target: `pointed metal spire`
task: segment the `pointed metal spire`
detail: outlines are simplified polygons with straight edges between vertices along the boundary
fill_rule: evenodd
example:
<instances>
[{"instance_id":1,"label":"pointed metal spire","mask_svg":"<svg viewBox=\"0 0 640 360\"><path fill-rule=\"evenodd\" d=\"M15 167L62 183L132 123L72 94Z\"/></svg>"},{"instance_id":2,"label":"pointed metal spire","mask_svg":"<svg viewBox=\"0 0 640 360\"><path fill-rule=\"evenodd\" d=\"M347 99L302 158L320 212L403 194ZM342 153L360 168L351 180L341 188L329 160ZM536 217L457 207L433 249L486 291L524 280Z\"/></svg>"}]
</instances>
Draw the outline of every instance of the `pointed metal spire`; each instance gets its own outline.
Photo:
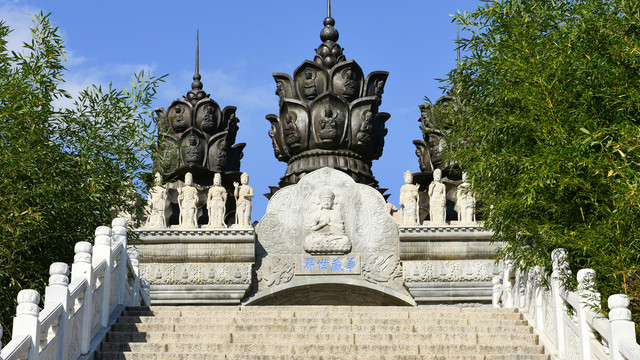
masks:
<instances>
[{"instance_id":1,"label":"pointed metal spire","mask_svg":"<svg viewBox=\"0 0 640 360\"><path fill-rule=\"evenodd\" d=\"M195 74L199 74L199 28L197 28L196 49L195 68Z\"/></svg>"},{"instance_id":2,"label":"pointed metal spire","mask_svg":"<svg viewBox=\"0 0 640 360\"><path fill-rule=\"evenodd\" d=\"M331 16L331 0L327 0L327 17L330 18Z\"/></svg>"},{"instance_id":3,"label":"pointed metal spire","mask_svg":"<svg viewBox=\"0 0 640 360\"><path fill-rule=\"evenodd\" d=\"M193 77L192 88L187 94L186 98L195 106L196 102L208 96L210 96L203 91L203 85L201 81L201 76L199 73L199 29L197 29L196 42L195 70Z\"/></svg>"}]
</instances>

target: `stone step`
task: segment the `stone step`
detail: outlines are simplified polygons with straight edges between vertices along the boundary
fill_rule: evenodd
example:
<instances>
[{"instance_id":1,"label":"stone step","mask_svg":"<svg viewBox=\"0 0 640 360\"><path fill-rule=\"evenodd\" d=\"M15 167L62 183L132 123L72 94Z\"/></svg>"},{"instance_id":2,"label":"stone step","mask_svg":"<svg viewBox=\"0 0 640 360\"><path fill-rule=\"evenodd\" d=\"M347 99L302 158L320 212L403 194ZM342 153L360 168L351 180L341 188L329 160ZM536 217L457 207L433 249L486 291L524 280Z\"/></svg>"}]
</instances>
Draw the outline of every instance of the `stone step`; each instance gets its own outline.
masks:
<instances>
[{"instance_id":1,"label":"stone step","mask_svg":"<svg viewBox=\"0 0 640 360\"><path fill-rule=\"evenodd\" d=\"M498 334L512 333L517 334L532 334L532 328L523 324L516 326L511 324L507 325L431 325L422 323L412 324L395 324L391 325L369 324L355 324L337 325L329 322L323 325L301 323L296 324L181 324L161 323L157 324L151 323L117 323L112 326L112 331L121 332L226 332L283 332L287 333L294 332L300 333L321 332L328 332L333 333L337 332L378 333L449 333L464 332Z\"/></svg>"},{"instance_id":2,"label":"stone step","mask_svg":"<svg viewBox=\"0 0 640 360\"><path fill-rule=\"evenodd\" d=\"M525 320L505 320L489 318L485 319L447 318L432 319L434 318L416 319L411 320L405 319L379 319L357 318L325 318L321 317L317 318L255 318L249 317L245 318L231 317L209 318L185 316L181 317L150 317L128 316L122 316L118 318L117 323L136 323L159 324L238 324L252 325L269 324L281 325L310 324L323 325L327 324L342 325L365 325L369 324L378 325L385 325L408 324L415 325L419 324L426 325L448 325L452 326L473 325L502 326L518 326L529 325Z\"/></svg>"},{"instance_id":3,"label":"stone step","mask_svg":"<svg viewBox=\"0 0 640 360\"><path fill-rule=\"evenodd\" d=\"M434 305L413 307L403 306L322 306L315 305L303 306L292 306L290 305L280 306L210 306L204 305L200 306L196 305L168 306L157 305L148 307L127 307L126 311L171 311L182 310L190 312L218 312L227 313L236 311L247 312L291 311L316 312L324 313L325 312L369 312L367 313L402 311L444 313L488 312L509 313L518 313L517 309L500 308L496 308L489 306L466 307L454 306L444 306Z\"/></svg>"},{"instance_id":4,"label":"stone step","mask_svg":"<svg viewBox=\"0 0 640 360\"><path fill-rule=\"evenodd\" d=\"M238 355L258 354L267 356L276 355L334 355L338 354L363 355L414 355L427 354L435 356L453 355L458 356L494 355L509 354L544 354L544 348L540 345L481 345L447 344L379 345L333 345L299 344L293 345L233 344L185 343L118 343L106 342L101 345L101 352L110 352L163 353L200 353Z\"/></svg>"},{"instance_id":5,"label":"stone step","mask_svg":"<svg viewBox=\"0 0 640 360\"><path fill-rule=\"evenodd\" d=\"M120 317L116 323L172 324L215 324L220 325L227 324L262 325L260 324L293 325L307 324L322 325L395 325L399 324L420 325L438 325L461 326L468 325L477 326L481 325L492 326L525 326L529 324L524 320L476 319L462 319L458 318L444 319L434 319L406 320L390 319L340 318L333 319L327 318L304 319L298 318L245 318L223 317L215 319L211 318L185 317Z\"/></svg>"},{"instance_id":6,"label":"stone step","mask_svg":"<svg viewBox=\"0 0 640 360\"><path fill-rule=\"evenodd\" d=\"M128 310L123 312L121 316L156 317L187 317L210 318L220 318L221 315L228 316L232 316L238 318L262 318L266 319L273 318L301 318L305 319L324 318L343 318L345 317L358 318L394 319L399 320L414 319L437 318L448 318L457 317L471 319L497 319L514 320L521 319L521 314L514 312L486 312L482 311L468 312L442 312L444 313L418 311L400 310L386 312L378 311L374 312L362 311L341 311L325 312L303 311L291 311L287 310L279 311L236 311L232 312L208 311L196 311L172 309L156 311L150 310Z\"/></svg>"},{"instance_id":7,"label":"stone step","mask_svg":"<svg viewBox=\"0 0 640 360\"><path fill-rule=\"evenodd\" d=\"M446 343L450 344L485 345L538 345L538 336L533 334L447 333L405 333L401 334L379 333L348 333L344 332L334 333L287 333L277 332L255 333L240 332L232 333L212 332L208 333L142 332L110 332L107 337L107 341L116 343L139 342L164 344L171 343L196 342L210 344L223 344L227 343L240 344L248 343L253 344L280 344L284 343L330 345L373 345L382 343L401 345L424 344L439 344Z\"/></svg>"},{"instance_id":8,"label":"stone step","mask_svg":"<svg viewBox=\"0 0 640 360\"><path fill-rule=\"evenodd\" d=\"M153 353L105 352L95 358L98 360L290 360L292 355L269 355L271 356L250 354L244 355L222 354L200 353ZM373 355L359 355L357 360L387 360L392 357L395 360L549 360L550 356L542 354L528 354L530 355L516 354L472 355L439 355L435 354L421 355L407 355L399 354ZM354 355L297 355L296 360L352 360Z\"/></svg>"}]
</instances>

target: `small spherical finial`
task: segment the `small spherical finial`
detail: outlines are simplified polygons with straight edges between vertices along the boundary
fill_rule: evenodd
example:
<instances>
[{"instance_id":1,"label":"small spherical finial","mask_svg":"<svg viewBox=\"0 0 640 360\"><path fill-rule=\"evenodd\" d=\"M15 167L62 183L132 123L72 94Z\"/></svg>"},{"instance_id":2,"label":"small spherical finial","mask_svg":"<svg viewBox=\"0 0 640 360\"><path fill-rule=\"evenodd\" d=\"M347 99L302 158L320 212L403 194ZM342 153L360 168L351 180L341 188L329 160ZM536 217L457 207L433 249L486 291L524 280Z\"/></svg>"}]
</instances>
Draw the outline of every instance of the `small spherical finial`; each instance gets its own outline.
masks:
<instances>
[{"instance_id":1,"label":"small spherical finial","mask_svg":"<svg viewBox=\"0 0 640 360\"><path fill-rule=\"evenodd\" d=\"M334 19L330 17L328 17L324 19L323 24L326 26L322 30L320 35L322 42L329 41L337 42L339 38L339 34L338 30L334 27L335 23Z\"/></svg>"}]
</instances>

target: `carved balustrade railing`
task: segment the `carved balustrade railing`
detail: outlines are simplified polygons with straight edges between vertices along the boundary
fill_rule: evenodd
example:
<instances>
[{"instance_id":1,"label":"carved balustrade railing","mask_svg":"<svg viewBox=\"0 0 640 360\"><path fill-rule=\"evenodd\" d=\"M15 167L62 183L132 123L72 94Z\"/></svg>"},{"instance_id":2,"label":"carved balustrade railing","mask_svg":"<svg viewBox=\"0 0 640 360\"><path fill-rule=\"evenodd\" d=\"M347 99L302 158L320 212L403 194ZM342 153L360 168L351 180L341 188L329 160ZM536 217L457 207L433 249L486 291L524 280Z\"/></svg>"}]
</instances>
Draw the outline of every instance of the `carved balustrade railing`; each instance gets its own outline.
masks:
<instances>
[{"instance_id":1,"label":"carved balustrade railing","mask_svg":"<svg viewBox=\"0 0 640 360\"><path fill-rule=\"evenodd\" d=\"M628 296L619 294L610 296L608 300L609 314L608 318L600 313L600 296L595 287L595 271L591 269L582 269L577 273L578 287L576 291L567 290L561 280L571 275L567 259L567 251L563 249L555 249L552 254L553 265L552 274L545 280L543 268L537 267L530 271L524 272L510 260L505 260L504 275L493 277L493 303L494 307L520 308L534 327L540 338L555 360L585 360L600 359L623 360L640 359L640 346L636 341L635 324L631 321L630 302Z\"/></svg>"},{"instance_id":2,"label":"carved balustrade railing","mask_svg":"<svg viewBox=\"0 0 640 360\"><path fill-rule=\"evenodd\" d=\"M69 279L69 266L65 263L56 262L51 265L49 283L45 290L44 307L39 309L40 295L37 291L28 289L20 291L17 298L18 304L13 324L12 340L0 351L0 360L74 360L89 356L99 344L111 325L126 306L149 304L148 291L141 286L139 274L139 254L135 251L127 251L127 219L117 218L112 221L112 228L101 226L96 229L94 246L88 242L78 242L75 246L74 262L71 268L71 279Z\"/></svg>"}]
</instances>

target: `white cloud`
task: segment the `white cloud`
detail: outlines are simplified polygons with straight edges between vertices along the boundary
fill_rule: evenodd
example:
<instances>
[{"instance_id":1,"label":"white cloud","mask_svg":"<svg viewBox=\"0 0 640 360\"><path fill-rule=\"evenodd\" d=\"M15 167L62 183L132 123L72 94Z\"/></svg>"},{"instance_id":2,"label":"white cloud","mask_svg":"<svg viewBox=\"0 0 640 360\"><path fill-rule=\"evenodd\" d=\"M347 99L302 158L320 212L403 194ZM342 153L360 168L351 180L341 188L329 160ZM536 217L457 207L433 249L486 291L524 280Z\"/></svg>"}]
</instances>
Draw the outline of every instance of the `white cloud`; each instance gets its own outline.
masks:
<instances>
[{"instance_id":1,"label":"white cloud","mask_svg":"<svg viewBox=\"0 0 640 360\"><path fill-rule=\"evenodd\" d=\"M23 45L25 42L30 43L32 38L30 27L33 25L33 20L28 14L36 14L39 10L23 5L19 5L15 3L2 3L0 6L0 14L2 14L0 20L4 22L12 31L7 38L7 48L9 52L13 51L18 52L22 51Z\"/></svg>"}]
</instances>

